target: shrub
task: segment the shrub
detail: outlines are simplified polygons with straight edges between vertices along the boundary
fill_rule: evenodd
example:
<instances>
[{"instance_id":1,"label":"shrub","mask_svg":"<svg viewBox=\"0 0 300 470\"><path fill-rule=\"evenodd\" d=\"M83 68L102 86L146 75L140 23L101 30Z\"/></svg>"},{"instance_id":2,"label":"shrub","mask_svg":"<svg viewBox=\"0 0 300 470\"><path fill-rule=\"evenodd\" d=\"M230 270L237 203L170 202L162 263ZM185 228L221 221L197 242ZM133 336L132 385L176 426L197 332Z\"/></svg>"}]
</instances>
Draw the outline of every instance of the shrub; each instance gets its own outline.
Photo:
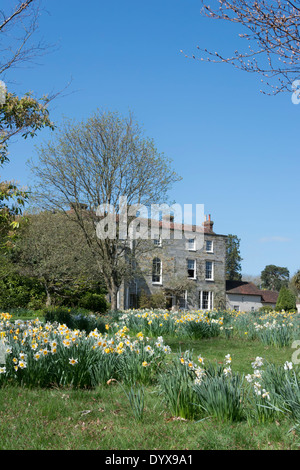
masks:
<instances>
[{"instance_id":1,"label":"shrub","mask_svg":"<svg viewBox=\"0 0 300 470\"><path fill-rule=\"evenodd\" d=\"M139 308L142 309L165 309L166 307L166 298L163 292L159 292L149 295L144 292L146 291L142 291L140 296L139 299Z\"/></svg>"},{"instance_id":2,"label":"shrub","mask_svg":"<svg viewBox=\"0 0 300 470\"><path fill-rule=\"evenodd\" d=\"M38 281L16 274L13 274L2 277L0 281L0 304L1 308L6 310L12 308L24 307L35 308L40 308L43 306L45 299L45 294L42 287Z\"/></svg>"},{"instance_id":3,"label":"shrub","mask_svg":"<svg viewBox=\"0 0 300 470\"><path fill-rule=\"evenodd\" d=\"M45 323L46 322L52 323L56 322L60 324L64 324L70 328L72 328L72 324L71 309L65 307L59 306L61 307L52 307L44 308Z\"/></svg>"},{"instance_id":4,"label":"shrub","mask_svg":"<svg viewBox=\"0 0 300 470\"><path fill-rule=\"evenodd\" d=\"M283 286L280 290L277 301L276 305L276 309L278 310L291 311L295 311L296 309L296 298L292 291L287 288Z\"/></svg>"},{"instance_id":5,"label":"shrub","mask_svg":"<svg viewBox=\"0 0 300 470\"><path fill-rule=\"evenodd\" d=\"M104 294L100 294L88 292L79 300L78 305L78 306L91 311L101 313L106 313L109 308L109 304L106 299Z\"/></svg>"}]
</instances>

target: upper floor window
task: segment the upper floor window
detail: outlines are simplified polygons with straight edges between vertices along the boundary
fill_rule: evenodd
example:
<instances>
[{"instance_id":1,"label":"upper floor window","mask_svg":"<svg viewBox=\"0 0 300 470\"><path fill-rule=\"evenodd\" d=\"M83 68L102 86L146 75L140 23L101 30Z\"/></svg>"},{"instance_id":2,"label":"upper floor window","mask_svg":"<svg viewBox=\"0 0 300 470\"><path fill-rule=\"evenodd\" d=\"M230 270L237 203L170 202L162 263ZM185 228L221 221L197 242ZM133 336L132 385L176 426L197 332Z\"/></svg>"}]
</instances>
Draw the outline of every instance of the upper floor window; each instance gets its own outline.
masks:
<instances>
[{"instance_id":1,"label":"upper floor window","mask_svg":"<svg viewBox=\"0 0 300 470\"><path fill-rule=\"evenodd\" d=\"M214 278L214 269L213 262L211 261L206 261L205 272L205 279L208 280L213 280Z\"/></svg>"},{"instance_id":2,"label":"upper floor window","mask_svg":"<svg viewBox=\"0 0 300 470\"><path fill-rule=\"evenodd\" d=\"M192 251L194 251L196 249L196 245L195 240L194 238L190 238L189 240L188 238L188 249Z\"/></svg>"},{"instance_id":3,"label":"upper floor window","mask_svg":"<svg viewBox=\"0 0 300 470\"><path fill-rule=\"evenodd\" d=\"M206 240L206 252L211 253L213 252L213 241L211 240Z\"/></svg>"},{"instance_id":4,"label":"upper floor window","mask_svg":"<svg viewBox=\"0 0 300 470\"><path fill-rule=\"evenodd\" d=\"M195 260L188 259L187 262L188 279L189 278L196 279L196 264Z\"/></svg>"},{"instance_id":5,"label":"upper floor window","mask_svg":"<svg viewBox=\"0 0 300 470\"><path fill-rule=\"evenodd\" d=\"M161 246L162 244L161 236L159 235L155 235L153 241L154 245L157 246Z\"/></svg>"},{"instance_id":6,"label":"upper floor window","mask_svg":"<svg viewBox=\"0 0 300 470\"><path fill-rule=\"evenodd\" d=\"M153 259L152 272L152 283L154 283L161 284L162 280L162 264L161 259L160 259L156 257L156 258Z\"/></svg>"}]
</instances>

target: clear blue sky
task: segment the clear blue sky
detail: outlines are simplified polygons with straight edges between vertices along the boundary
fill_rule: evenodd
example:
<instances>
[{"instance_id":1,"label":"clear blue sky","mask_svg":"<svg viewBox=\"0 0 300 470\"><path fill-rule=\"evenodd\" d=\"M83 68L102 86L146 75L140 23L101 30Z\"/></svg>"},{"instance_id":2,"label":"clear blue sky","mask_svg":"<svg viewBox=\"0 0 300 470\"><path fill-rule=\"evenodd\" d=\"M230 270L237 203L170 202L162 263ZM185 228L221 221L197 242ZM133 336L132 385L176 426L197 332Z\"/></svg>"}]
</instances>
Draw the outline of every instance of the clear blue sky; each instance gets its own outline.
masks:
<instances>
[{"instance_id":1,"label":"clear blue sky","mask_svg":"<svg viewBox=\"0 0 300 470\"><path fill-rule=\"evenodd\" d=\"M245 73L225 64L212 64L186 59L180 50L190 54L197 53L196 45L230 54L243 42L238 38L239 28L200 16L201 1L197 0L113 0L107 1L51 0L41 17L39 33L48 43L57 44L55 51L40 58L33 64L11 71L8 78L17 82L8 86L20 94L32 89L37 96L64 88L72 77L72 82L65 95L55 100L51 107L51 116L59 128L63 116L84 120L98 108L116 110L125 114L131 109L147 135L155 140L158 150L173 160L173 166L183 179L174 186L171 196L179 204L204 204L206 213L211 215L216 233L235 234L241 239L242 273L258 275L268 263L288 267L292 276L300 266L299 169L299 139L300 105L293 104L289 93L271 97L259 93L262 86L259 75ZM49 131L42 131L33 141L19 140L10 146L10 163L1 172L1 177L18 180L22 185L30 185L30 175L25 162L35 155L35 146L48 139ZM11 1L6 0L2 3L11 5Z\"/></svg>"}]
</instances>

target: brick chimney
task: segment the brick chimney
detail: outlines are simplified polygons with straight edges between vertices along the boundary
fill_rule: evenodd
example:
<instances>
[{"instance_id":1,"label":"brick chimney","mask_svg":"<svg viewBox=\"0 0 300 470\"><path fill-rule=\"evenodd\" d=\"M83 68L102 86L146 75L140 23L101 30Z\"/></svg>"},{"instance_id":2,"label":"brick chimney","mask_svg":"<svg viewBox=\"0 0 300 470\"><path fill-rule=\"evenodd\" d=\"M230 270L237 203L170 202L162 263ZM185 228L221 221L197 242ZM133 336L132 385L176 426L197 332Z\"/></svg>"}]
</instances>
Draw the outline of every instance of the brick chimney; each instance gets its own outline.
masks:
<instances>
[{"instance_id":1,"label":"brick chimney","mask_svg":"<svg viewBox=\"0 0 300 470\"><path fill-rule=\"evenodd\" d=\"M205 232L209 233L213 233L213 227L214 223L211 219L211 215L209 213L208 218L206 215L205 217L205 221L203 223L203 227L204 225Z\"/></svg>"}]
</instances>

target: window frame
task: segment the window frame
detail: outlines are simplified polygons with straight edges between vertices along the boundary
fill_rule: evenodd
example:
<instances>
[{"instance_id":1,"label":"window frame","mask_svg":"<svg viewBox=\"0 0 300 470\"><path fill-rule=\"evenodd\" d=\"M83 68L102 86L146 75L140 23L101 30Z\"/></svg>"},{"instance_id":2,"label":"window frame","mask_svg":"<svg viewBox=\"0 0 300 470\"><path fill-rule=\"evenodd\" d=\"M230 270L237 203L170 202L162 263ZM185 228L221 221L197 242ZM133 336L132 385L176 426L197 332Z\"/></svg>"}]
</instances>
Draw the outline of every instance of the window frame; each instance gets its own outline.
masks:
<instances>
[{"instance_id":1,"label":"window frame","mask_svg":"<svg viewBox=\"0 0 300 470\"><path fill-rule=\"evenodd\" d=\"M152 261L152 284L158 285L162 285L162 261L159 257L155 257ZM158 264L158 260L159 262L160 267L159 270L159 275L156 268ZM159 280L158 281L154 281L153 279L155 276L159 278ZM154 269L155 266L155 271ZM155 265L154 263L155 261Z\"/></svg>"},{"instance_id":2,"label":"window frame","mask_svg":"<svg viewBox=\"0 0 300 470\"><path fill-rule=\"evenodd\" d=\"M187 261L187 271L188 279L194 279L194 281L197 277L196 268L196 261L197 260L193 259L188 258ZM189 268L189 262L193 262L194 263L194 267L193 268ZM192 270L194 271L194 275L192 276L189 275L189 271L193 271Z\"/></svg>"},{"instance_id":3,"label":"window frame","mask_svg":"<svg viewBox=\"0 0 300 470\"><path fill-rule=\"evenodd\" d=\"M208 291L202 290L200 291L199 292L199 304L200 310L209 310L207 311L213 310L214 306L214 295L213 291ZM207 308L204 308L203 301L204 303L204 294L208 294L207 297Z\"/></svg>"},{"instance_id":4,"label":"window frame","mask_svg":"<svg viewBox=\"0 0 300 470\"><path fill-rule=\"evenodd\" d=\"M188 239L188 250L191 251L196 251L196 241L195 236L193 239L192 237ZM193 243L192 247L190 241L191 243L191 240Z\"/></svg>"},{"instance_id":5,"label":"window frame","mask_svg":"<svg viewBox=\"0 0 300 470\"><path fill-rule=\"evenodd\" d=\"M213 253L214 251L214 244L213 240L207 240L206 239L205 244L206 253ZM211 243L211 248L209 251L207 248L207 243Z\"/></svg>"},{"instance_id":6,"label":"window frame","mask_svg":"<svg viewBox=\"0 0 300 470\"><path fill-rule=\"evenodd\" d=\"M214 281L214 262L209 260L206 260L205 263L205 280L208 281ZM207 270L208 272L207 266L209 262L211 265L211 277L207 277Z\"/></svg>"},{"instance_id":7,"label":"window frame","mask_svg":"<svg viewBox=\"0 0 300 470\"><path fill-rule=\"evenodd\" d=\"M155 236L154 234L153 243L155 247L161 247L162 245L162 238L160 234L156 234Z\"/></svg>"}]
</instances>

